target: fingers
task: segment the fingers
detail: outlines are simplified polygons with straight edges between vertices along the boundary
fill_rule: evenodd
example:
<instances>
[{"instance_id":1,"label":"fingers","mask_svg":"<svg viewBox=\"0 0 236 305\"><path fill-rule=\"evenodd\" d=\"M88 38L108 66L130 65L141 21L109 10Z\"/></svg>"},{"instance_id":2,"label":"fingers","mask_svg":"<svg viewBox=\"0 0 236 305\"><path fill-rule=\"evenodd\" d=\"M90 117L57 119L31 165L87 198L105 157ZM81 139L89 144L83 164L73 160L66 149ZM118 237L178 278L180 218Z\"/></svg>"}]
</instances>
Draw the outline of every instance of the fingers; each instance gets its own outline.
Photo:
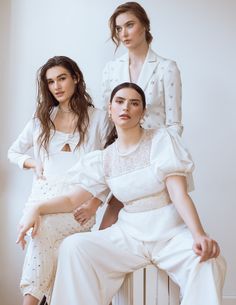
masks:
<instances>
[{"instance_id":1,"label":"fingers","mask_svg":"<svg viewBox=\"0 0 236 305\"><path fill-rule=\"evenodd\" d=\"M75 219L82 225L86 224L87 222L90 218L83 216L79 216L76 218Z\"/></svg>"},{"instance_id":2,"label":"fingers","mask_svg":"<svg viewBox=\"0 0 236 305\"><path fill-rule=\"evenodd\" d=\"M87 209L83 207L80 207L74 211L74 216L75 220L79 222L82 225L86 224L87 222L91 217L90 213L87 210Z\"/></svg>"},{"instance_id":3,"label":"fingers","mask_svg":"<svg viewBox=\"0 0 236 305\"><path fill-rule=\"evenodd\" d=\"M202 262L212 258L216 258L220 253L220 249L219 246L216 241L209 238L205 238L207 239L201 240L201 242L195 243L193 247L194 252L201 257L200 260L200 262Z\"/></svg>"},{"instance_id":4,"label":"fingers","mask_svg":"<svg viewBox=\"0 0 236 305\"><path fill-rule=\"evenodd\" d=\"M32 238L35 236L39 228L40 222L39 218L35 223L31 234Z\"/></svg>"},{"instance_id":5,"label":"fingers","mask_svg":"<svg viewBox=\"0 0 236 305\"><path fill-rule=\"evenodd\" d=\"M46 180L46 177L42 175L44 174L42 173L36 173L36 176L38 180Z\"/></svg>"},{"instance_id":6,"label":"fingers","mask_svg":"<svg viewBox=\"0 0 236 305\"><path fill-rule=\"evenodd\" d=\"M35 171L37 179L46 180L45 176L42 174L44 174L44 170L42 166L43 165L37 165L35 169Z\"/></svg>"},{"instance_id":7,"label":"fingers","mask_svg":"<svg viewBox=\"0 0 236 305\"><path fill-rule=\"evenodd\" d=\"M20 227L19 233L16 241L17 244L21 244L19 245L23 248L21 249L24 250L26 243L25 239L26 233L26 231L22 228Z\"/></svg>"}]
</instances>

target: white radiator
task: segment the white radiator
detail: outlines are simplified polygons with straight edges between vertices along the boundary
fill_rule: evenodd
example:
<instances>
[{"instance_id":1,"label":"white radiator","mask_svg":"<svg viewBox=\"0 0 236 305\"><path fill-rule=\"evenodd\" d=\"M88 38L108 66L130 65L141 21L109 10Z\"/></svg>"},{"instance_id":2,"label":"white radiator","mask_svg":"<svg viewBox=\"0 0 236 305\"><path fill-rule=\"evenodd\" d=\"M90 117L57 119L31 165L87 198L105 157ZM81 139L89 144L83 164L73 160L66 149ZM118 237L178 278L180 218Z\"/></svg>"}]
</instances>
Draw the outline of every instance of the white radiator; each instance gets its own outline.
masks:
<instances>
[{"instance_id":1,"label":"white radiator","mask_svg":"<svg viewBox=\"0 0 236 305\"><path fill-rule=\"evenodd\" d=\"M150 265L145 268L137 270L133 273L127 275L125 280L122 286L117 294L113 299L112 305L179 305L179 290L176 284L174 284L166 274L166 273L158 269L154 265Z\"/></svg>"}]
</instances>

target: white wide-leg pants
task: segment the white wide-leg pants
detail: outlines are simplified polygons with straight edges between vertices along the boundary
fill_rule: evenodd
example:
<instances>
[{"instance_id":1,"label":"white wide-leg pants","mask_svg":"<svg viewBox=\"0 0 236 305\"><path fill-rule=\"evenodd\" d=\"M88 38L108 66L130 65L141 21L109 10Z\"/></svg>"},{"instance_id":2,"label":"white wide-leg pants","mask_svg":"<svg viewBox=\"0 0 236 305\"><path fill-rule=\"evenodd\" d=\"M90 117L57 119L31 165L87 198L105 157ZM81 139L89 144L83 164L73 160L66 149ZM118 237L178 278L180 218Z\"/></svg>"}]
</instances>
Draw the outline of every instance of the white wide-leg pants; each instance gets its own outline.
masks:
<instances>
[{"instance_id":1,"label":"white wide-leg pants","mask_svg":"<svg viewBox=\"0 0 236 305\"><path fill-rule=\"evenodd\" d=\"M52 296L51 305L108 305L120 287L124 279L126 273L132 272L140 268L145 266L151 262L161 269L165 270L172 279L180 286L182 298L181 305L221 305L222 291L226 268L224 259L220 257L199 263L199 257L192 251L193 240L189 230L185 228L172 238L167 241L151 242L144 242L135 240L116 224L106 230L80 234L76 234L65 239L60 247L58 265Z\"/></svg>"}]
</instances>

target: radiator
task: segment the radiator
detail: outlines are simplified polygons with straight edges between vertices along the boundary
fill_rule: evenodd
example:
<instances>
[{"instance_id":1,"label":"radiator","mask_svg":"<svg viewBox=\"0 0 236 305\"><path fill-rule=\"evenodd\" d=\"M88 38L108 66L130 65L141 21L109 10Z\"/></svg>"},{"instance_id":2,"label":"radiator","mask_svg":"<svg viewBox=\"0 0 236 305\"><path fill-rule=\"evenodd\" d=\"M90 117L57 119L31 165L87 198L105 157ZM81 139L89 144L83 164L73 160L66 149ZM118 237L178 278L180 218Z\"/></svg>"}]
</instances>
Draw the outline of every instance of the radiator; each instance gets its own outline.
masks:
<instances>
[{"instance_id":1,"label":"radiator","mask_svg":"<svg viewBox=\"0 0 236 305\"><path fill-rule=\"evenodd\" d=\"M145 268L137 270L133 273L127 275L123 284L116 296L113 299L112 305L180 305L179 296L179 290L176 284L173 283L166 273L158 269L154 265L150 265Z\"/></svg>"}]
</instances>

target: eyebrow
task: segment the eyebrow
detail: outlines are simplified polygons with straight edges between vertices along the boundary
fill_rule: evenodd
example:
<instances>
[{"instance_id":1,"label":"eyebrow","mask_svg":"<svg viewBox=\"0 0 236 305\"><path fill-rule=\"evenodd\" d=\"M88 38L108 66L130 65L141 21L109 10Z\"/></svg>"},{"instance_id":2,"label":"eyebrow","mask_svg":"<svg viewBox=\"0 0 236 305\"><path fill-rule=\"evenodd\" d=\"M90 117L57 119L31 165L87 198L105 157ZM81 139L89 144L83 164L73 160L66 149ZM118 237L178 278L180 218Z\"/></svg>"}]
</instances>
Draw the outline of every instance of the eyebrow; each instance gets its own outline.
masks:
<instances>
[{"instance_id":1,"label":"eyebrow","mask_svg":"<svg viewBox=\"0 0 236 305\"><path fill-rule=\"evenodd\" d=\"M134 101L142 102L141 101L140 99L129 99L128 100L133 102ZM128 99L123 97L118 96L115 98L125 100Z\"/></svg>"},{"instance_id":2,"label":"eyebrow","mask_svg":"<svg viewBox=\"0 0 236 305\"><path fill-rule=\"evenodd\" d=\"M63 73L59 75L55 78L59 78L63 76L67 76L69 74L65 73ZM47 78L47 81L52 80L51 78Z\"/></svg>"},{"instance_id":3,"label":"eyebrow","mask_svg":"<svg viewBox=\"0 0 236 305\"><path fill-rule=\"evenodd\" d=\"M129 20L122 25L115 24L117 25L114 27L118 28L116 27L121 27L128 24L129 23L135 22L135 20L131 20L133 19Z\"/></svg>"}]
</instances>

